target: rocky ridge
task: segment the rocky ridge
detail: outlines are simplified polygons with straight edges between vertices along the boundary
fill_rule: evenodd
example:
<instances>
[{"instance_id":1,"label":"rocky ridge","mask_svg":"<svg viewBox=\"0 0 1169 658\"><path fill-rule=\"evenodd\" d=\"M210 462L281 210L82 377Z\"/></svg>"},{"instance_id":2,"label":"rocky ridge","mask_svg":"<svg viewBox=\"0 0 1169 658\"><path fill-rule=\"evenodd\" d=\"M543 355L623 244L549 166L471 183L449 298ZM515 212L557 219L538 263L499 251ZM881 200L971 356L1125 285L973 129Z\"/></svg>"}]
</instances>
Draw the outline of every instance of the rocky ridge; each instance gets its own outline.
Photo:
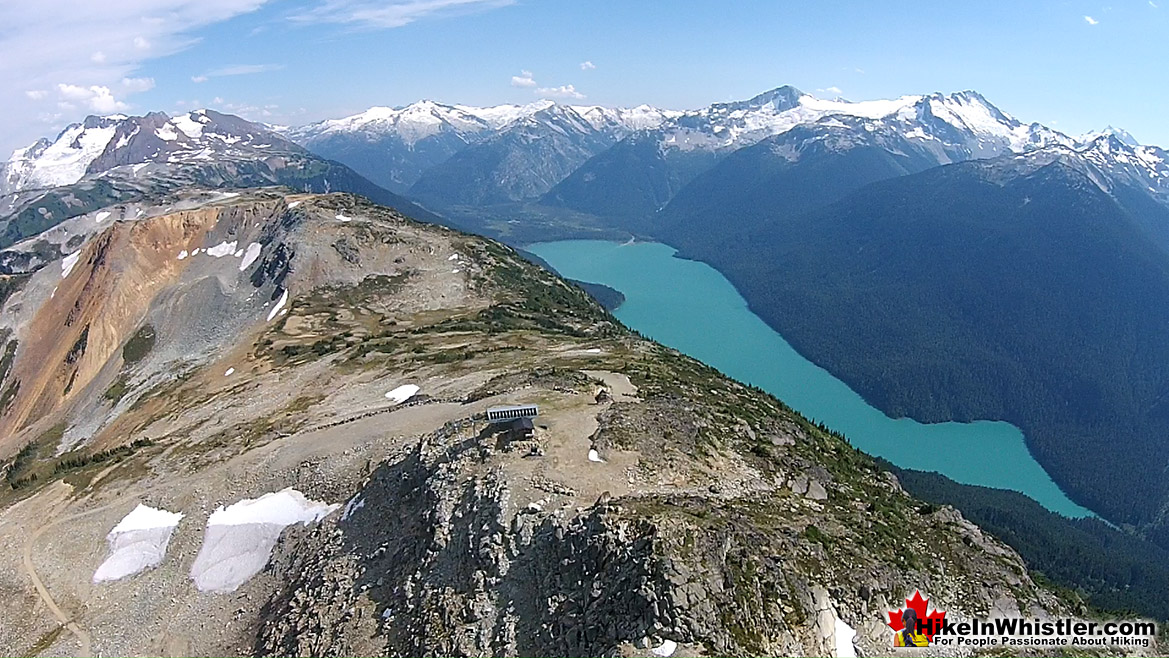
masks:
<instances>
[{"instance_id":1,"label":"rocky ridge","mask_svg":"<svg viewBox=\"0 0 1169 658\"><path fill-rule=\"evenodd\" d=\"M12 594L0 643L28 653L71 653L91 642L96 653L449 655L456 654L643 655L676 642L676 654L872 655L889 646L884 614L917 589L955 617L1010 610L1041 616L1085 612L1032 580L1018 555L953 512L914 501L871 459L767 395L626 330L584 293L497 243L413 220L349 195L298 195L259 189L208 201L193 193L190 209L126 216L86 237L65 284L55 261L22 276L4 305L4 326L17 337L14 372L26 383L16 393L5 452L9 489L0 504L0 589ZM188 576L211 509L291 485L315 500L345 505L319 524L287 530L266 570L229 596L199 593ZM141 501L185 515L159 567L117 583L93 585L90 576L103 557L102 539L122 514ZM486 407L521 402L540 404L534 440L512 440L481 421ZM53 625L28 581L30 563L78 630ZM59 330L75 345L85 318L94 328L81 350L30 349ZM402 405L384 395L406 382L420 392ZM72 324L66 321L86 286L90 289ZM254 259L242 255L244 243L259 245Z\"/></svg>"}]
</instances>

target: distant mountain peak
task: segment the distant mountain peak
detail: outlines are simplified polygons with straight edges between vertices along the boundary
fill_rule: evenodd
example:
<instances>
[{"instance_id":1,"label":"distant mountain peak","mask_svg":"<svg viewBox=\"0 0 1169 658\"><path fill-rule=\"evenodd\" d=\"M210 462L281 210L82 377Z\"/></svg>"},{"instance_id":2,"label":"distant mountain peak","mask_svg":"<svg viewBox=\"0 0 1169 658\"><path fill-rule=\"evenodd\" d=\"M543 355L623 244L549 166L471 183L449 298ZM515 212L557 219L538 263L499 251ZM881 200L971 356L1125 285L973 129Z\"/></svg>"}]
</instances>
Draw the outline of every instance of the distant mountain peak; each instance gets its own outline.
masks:
<instances>
[{"instance_id":1,"label":"distant mountain peak","mask_svg":"<svg viewBox=\"0 0 1169 658\"><path fill-rule=\"evenodd\" d=\"M15 150L11 157L0 165L0 194L76 183L88 173L98 173L114 167L152 162L170 163L192 158L209 159L213 153L248 153L252 156L266 153L265 149L302 151L299 147L259 124L211 110L201 109L172 117L164 112L151 112L141 116L119 114L106 116L90 115L80 122L68 125L52 140L42 139L27 147Z\"/></svg>"},{"instance_id":2,"label":"distant mountain peak","mask_svg":"<svg viewBox=\"0 0 1169 658\"><path fill-rule=\"evenodd\" d=\"M758 95L746 102L750 104L760 106L770 103L780 106L795 107L799 102L800 98L807 94L792 85L784 85Z\"/></svg>"},{"instance_id":3,"label":"distant mountain peak","mask_svg":"<svg viewBox=\"0 0 1169 658\"><path fill-rule=\"evenodd\" d=\"M804 92L790 85L784 85L762 93L747 100L722 103L716 103L710 106L708 110L738 111L767 110L778 112L794 109L799 106L801 98L807 96Z\"/></svg>"},{"instance_id":4,"label":"distant mountain peak","mask_svg":"<svg viewBox=\"0 0 1169 658\"><path fill-rule=\"evenodd\" d=\"M1141 145L1130 133L1123 129L1117 128L1110 125L1104 129L1099 131L1093 131L1080 136L1076 141L1082 145L1087 145L1092 143L1103 137L1112 137L1131 147L1136 147Z\"/></svg>"}]
</instances>

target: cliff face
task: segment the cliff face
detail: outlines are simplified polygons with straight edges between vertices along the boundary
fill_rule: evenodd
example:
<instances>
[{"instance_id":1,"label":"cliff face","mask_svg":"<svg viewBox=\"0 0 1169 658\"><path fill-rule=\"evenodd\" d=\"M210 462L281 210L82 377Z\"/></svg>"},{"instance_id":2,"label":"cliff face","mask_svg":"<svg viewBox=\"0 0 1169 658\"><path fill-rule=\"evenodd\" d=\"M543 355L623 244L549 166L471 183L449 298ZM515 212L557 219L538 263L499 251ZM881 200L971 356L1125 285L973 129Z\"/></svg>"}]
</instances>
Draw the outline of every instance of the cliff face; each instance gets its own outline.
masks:
<instances>
[{"instance_id":1,"label":"cliff face","mask_svg":"<svg viewBox=\"0 0 1169 658\"><path fill-rule=\"evenodd\" d=\"M1075 612L1029 578L1019 557L947 508L935 509L912 499L866 456L804 420L775 399L625 330L582 292L496 243L413 221L345 195L289 196L265 190L126 219L86 233L67 277L55 261L22 279L4 304L3 327L18 342L4 386L21 381L3 416L8 483L24 482L0 494L0 590L13 593L0 625L0 646L54 652L300 655L645 655L677 645L675 654L872 655L890 645L884 615L917 589L954 618L998 610L1043 615ZM232 593L199 593L189 577L212 510L287 487L342 508L319 522L287 528L266 568ZM118 582L93 585L90 578L105 554L104 537L127 511L142 502L184 515L159 566ZM516 440L481 421L490 405L538 403L535 437ZM73 626L61 626L43 612L44 595L52 597ZM38 573L47 595L30 585ZM84 349L73 348L88 325Z\"/></svg>"}]
</instances>

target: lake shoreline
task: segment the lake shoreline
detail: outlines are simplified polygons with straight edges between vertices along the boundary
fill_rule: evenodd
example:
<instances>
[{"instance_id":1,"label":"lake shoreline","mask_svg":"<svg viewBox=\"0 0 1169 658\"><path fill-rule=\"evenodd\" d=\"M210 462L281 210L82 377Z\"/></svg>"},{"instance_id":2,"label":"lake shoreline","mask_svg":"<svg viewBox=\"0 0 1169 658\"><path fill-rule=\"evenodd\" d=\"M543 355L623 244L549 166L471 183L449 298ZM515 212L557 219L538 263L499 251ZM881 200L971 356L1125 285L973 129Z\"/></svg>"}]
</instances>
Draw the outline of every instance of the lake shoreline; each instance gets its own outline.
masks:
<instances>
[{"instance_id":1,"label":"lake shoreline","mask_svg":"<svg viewBox=\"0 0 1169 658\"><path fill-rule=\"evenodd\" d=\"M729 279L710 264L681 256L676 248L661 242L616 242L592 240L567 240L525 246L566 276L608 286L625 294L627 302L614 313L625 325L705 362L736 379L766 389L810 419L842 432L857 448L906 468L938 472L959 482L1023 492L1053 511L1073 518L1097 515L1070 500L1033 457L1022 430L1006 421L986 420L922 423L910 417L891 418L826 369L803 356L775 328L764 322ZM938 440L949 442L950 450L936 456ZM736 341L709 340L735 331Z\"/></svg>"}]
</instances>

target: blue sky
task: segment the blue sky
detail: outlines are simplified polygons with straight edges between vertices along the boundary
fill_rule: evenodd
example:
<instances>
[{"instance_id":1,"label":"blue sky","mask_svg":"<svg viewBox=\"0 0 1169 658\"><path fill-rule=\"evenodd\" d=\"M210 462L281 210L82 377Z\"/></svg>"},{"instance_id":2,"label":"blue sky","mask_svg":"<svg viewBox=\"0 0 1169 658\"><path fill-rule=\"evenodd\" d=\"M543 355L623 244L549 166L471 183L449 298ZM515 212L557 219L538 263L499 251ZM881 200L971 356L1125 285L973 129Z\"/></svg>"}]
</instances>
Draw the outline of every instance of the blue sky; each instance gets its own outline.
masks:
<instances>
[{"instance_id":1,"label":"blue sky","mask_svg":"<svg viewBox=\"0 0 1169 658\"><path fill-rule=\"evenodd\" d=\"M270 122L296 124L355 113L373 105L402 105L422 98L470 104L524 103L546 96L583 104L618 105L650 104L682 110L747 97L786 83L820 96L862 100L936 91L977 90L1007 113L1075 134L1112 125L1128 129L1143 143L1169 145L1169 127L1163 119L1169 98L1166 46L1169 41L1169 9L1148 1L857 1L778 2L517 0L112 0L84 5L68 0L4 3L0 13L0 91L8 101L0 109L0 147L6 152L92 113L174 111L207 106Z\"/></svg>"}]
</instances>

